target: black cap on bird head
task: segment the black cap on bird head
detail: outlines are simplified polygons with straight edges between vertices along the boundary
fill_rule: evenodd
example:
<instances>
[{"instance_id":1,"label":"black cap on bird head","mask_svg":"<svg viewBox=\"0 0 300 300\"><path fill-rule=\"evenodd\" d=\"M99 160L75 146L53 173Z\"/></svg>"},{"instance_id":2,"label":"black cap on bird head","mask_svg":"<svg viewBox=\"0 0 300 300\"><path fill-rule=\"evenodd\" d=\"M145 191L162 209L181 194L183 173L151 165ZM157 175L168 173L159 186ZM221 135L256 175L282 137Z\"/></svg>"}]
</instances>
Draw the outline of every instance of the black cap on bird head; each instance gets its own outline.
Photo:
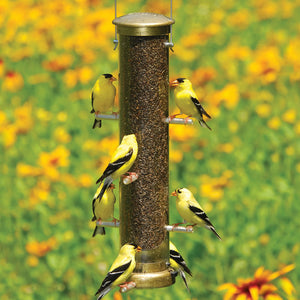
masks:
<instances>
[{"instance_id":1,"label":"black cap on bird head","mask_svg":"<svg viewBox=\"0 0 300 300\"><path fill-rule=\"evenodd\" d=\"M114 77L112 76L114 75L110 74L106 73L108 74L102 74L104 77L108 79Z\"/></svg>"},{"instance_id":2,"label":"black cap on bird head","mask_svg":"<svg viewBox=\"0 0 300 300\"><path fill-rule=\"evenodd\" d=\"M178 78L176 79L179 83L183 83L186 78Z\"/></svg>"},{"instance_id":3,"label":"black cap on bird head","mask_svg":"<svg viewBox=\"0 0 300 300\"><path fill-rule=\"evenodd\" d=\"M137 251L141 251L141 247L134 243L128 243L128 244L133 246L135 250L136 249Z\"/></svg>"}]
</instances>

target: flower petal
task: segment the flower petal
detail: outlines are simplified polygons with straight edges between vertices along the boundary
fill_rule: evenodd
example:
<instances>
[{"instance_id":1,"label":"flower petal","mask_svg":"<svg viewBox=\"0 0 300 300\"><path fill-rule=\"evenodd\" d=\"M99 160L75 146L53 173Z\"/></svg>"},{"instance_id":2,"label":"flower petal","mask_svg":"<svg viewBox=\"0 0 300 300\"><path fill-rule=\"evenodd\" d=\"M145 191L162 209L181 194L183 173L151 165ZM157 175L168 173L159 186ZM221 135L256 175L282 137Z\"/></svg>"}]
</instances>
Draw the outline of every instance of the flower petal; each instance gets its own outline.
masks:
<instances>
[{"instance_id":1,"label":"flower petal","mask_svg":"<svg viewBox=\"0 0 300 300\"><path fill-rule=\"evenodd\" d=\"M288 278L284 277L285 278L281 278L280 281L281 286L285 293L290 296L291 295L295 292L295 288L292 283Z\"/></svg>"},{"instance_id":2,"label":"flower petal","mask_svg":"<svg viewBox=\"0 0 300 300\"><path fill-rule=\"evenodd\" d=\"M259 298L259 292L258 287L252 287L250 288L249 289L249 290L251 297L252 300L258 300Z\"/></svg>"}]
</instances>

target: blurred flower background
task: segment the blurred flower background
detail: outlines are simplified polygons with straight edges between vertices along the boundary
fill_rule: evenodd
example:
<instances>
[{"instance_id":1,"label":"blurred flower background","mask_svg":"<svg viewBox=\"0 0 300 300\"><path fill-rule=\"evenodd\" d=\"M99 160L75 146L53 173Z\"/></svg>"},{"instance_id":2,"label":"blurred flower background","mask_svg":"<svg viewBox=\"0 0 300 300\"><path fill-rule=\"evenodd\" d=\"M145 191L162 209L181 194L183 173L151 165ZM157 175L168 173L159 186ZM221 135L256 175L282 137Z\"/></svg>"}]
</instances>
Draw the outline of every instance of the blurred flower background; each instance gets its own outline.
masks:
<instances>
[{"instance_id":1,"label":"blurred flower background","mask_svg":"<svg viewBox=\"0 0 300 300\"><path fill-rule=\"evenodd\" d=\"M300 281L299 261L300 241L298 234L300 223L299 187L300 183L300 0L252 0L248 1L218 0L174 0L174 53L170 53L170 78L189 77L204 107L213 118L209 123L213 131L205 130L197 124L190 126L170 125L170 191L180 187L189 187L200 201L224 241L220 242L208 230L200 229L193 234L171 234L171 238L193 271L194 277L190 280L191 296L185 290L182 281L166 289L137 291L121 296L115 289L105 299L245 299L297 299L297 288ZM0 131L1 182L1 246L0 299L93 299L94 294L118 252L119 238L117 229L108 229L105 237L91 238L93 229L91 203L96 188L95 181L118 143L118 122L104 121L102 130L92 130L93 117L90 113L90 90L99 74L108 73L118 74L118 51L113 51L114 28L111 22L114 17L113 1L99 0L1 0L0 5ZM136 11L156 12L169 15L169 1L127 0L118 2L118 15ZM175 209L175 202L170 202L170 221L174 223L181 220ZM170 112L177 111L171 101Z\"/></svg>"}]
</instances>

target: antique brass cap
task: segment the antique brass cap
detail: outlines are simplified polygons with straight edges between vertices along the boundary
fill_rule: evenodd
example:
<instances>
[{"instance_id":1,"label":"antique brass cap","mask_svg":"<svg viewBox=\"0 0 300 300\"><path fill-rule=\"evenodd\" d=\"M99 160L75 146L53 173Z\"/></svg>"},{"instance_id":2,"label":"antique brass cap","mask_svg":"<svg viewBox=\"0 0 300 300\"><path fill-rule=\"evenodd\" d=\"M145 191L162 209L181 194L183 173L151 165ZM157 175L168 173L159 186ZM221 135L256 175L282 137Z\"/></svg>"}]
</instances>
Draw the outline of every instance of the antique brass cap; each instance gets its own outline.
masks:
<instances>
[{"instance_id":1,"label":"antique brass cap","mask_svg":"<svg viewBox=\"0 0 300 300\"><path fill-rule=\"evenodd\" d=\"M160 14L150 13L131 13L126 15L119 17L113 20L113 24L117 25L117 30L120 35L137 36L153 36L167 34L170 32L170 26L176 22L174 20Z\"/></svg>"}]
</instances>

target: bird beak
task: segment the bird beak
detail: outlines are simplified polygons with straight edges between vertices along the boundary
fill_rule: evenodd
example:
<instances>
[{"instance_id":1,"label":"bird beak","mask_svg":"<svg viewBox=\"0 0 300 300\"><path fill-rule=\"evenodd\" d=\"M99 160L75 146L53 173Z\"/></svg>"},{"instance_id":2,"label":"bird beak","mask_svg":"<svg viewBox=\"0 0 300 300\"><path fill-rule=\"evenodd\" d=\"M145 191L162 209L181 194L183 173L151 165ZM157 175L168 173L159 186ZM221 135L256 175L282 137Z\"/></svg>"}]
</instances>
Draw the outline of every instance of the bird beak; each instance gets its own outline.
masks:
<instances>
[{"instance_id":1,"label":"bird beak","mask_svg":"<svg viewBox=\"0 0 300 300\"><path fill-rule=\"evenodd\" d=\"M112 82L118 80L116 78L112 76L109 80Z\"/></svg>"},{"instance_id":2,"label":"bird beak","mask_svg":"<svg viewBox=\"0 0 300 300\"><path fill-rule=\"evenodd\" d=\"M174 88L179 85L179 83L177 79L171 82L170 83L170 87L173 88Z\"/></svg>"},{"instance_id":3,"label":"bird beak","mask_svg":"<svg viewBox=\"0 0 300 300\"><path fill-rule=\"evenodd\" d=\"M139 245L137 248L137 252L141 252L142 249Z\"/></svg>"},{"instance_id":4,"label":"bird beak","mask_svg":"<svg viewBox=\"0 0 300 300\"><path fill-rule=\"evenodd\" d=\"M171 196L177 196L177 195L176 191L175 191L171 193Z\"/></svg>"},{"instance_id":5,"label":"bird beak","mask_svg":"<svg viewBox=\"0 0 300 300\"><path fill-rule=\"evenodd\" d=\"M113 184L112 183L109 187L111 188L109 189L113 189L111 190L115 189L115 185Z\"/></svg>"}]
</instances>

